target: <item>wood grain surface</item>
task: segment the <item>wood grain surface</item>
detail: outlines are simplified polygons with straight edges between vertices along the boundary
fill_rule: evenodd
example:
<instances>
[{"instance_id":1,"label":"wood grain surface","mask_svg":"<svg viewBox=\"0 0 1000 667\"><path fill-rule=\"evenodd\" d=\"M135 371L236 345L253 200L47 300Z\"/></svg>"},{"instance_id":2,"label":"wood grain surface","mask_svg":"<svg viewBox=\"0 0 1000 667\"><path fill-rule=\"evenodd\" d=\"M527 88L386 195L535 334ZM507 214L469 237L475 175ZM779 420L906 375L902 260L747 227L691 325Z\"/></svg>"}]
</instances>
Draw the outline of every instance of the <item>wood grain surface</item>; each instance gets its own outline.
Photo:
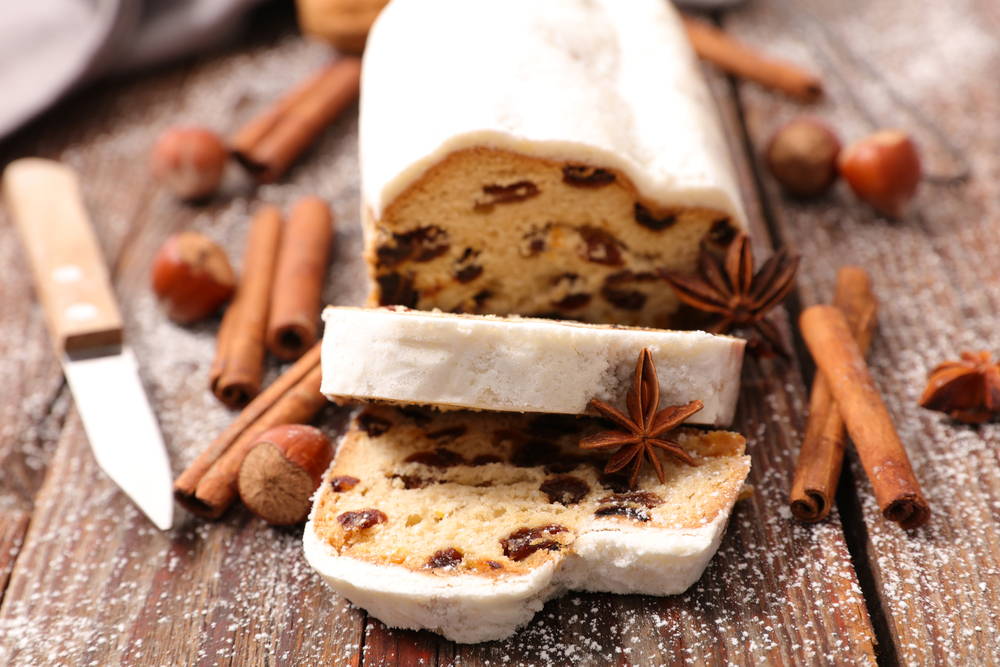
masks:
<instances>
[{"instance_id":1,"label":"wood grain surface","mask_svg":"<svg viewBox=\"0 0 1000 667\"><path fill-rule=\"evenodd\" d=\"M850 520L866 593L890 660L908 664L994 664L1000 657L1000 587L1000 430L995 423L971 428L917 407L929 368L968 349L1000 351L997 314L1000 310L1000 151L1000 88L984 75L1000 68L1000 5L978 2L932 3L794 2L753 3L726 18L725 27L747 41L762 43L822 72L828 96L813 112L829 121L847 142L880 127L901 127L915 135L931 182L924 182L912 212L899 222L885 221L857 202L843 183L823 200L807 203L785 201L757 162L769 224L778 236L804 254L798 283L801 306L831 300L836 268L849 261L869 270L880 305L878 329L868 359L932 509L929 525L909 532L882 518L862 469L854 456L850 467L855 484L850 501L861 513ZM773 130L798 110L751 85L739 85L738 98L751 146L761 146Z\"/></svg>"},{"instance_id":2,"label":"wood grain surface","mask_svg":"<svg viewBox=\"0 0 1000 667\"><path fill-rule=\"evenodd\" d=\"M810 365L783 312L782 328L800 354L794 361L748 362L736 428L748 435L755 494L738 505L720 551L700 581L684 595L666 598L571 593L547 604L532 623L507 641L457 646L431 633L392 630L330 592L301 557L300 530L272 529L237 507L213 524L183 515L170 533L156 531L97 468L54 358L18 242L7 214L0 209L0 579L0 664L352 664L874 664L987 664L999 654L997 580L1000 569L1000 430L957 426L915 406L927 368L967 347L1000 350L995 314L1000 304L1000 250L989 245L1000 229L1000 86L982 86L981 73L1000 66L997 44L976 33L962 48L937 36L942 24L970 34L963 12L982 16L997 34L997 7L972 1L923 7L777 1L752 3L723 17L723 25L748 41L822 71L829 101L809 111L829 118L846 140L880 125L902 125L916 133L932 170L946 181L968 163L972 175L966 182L925 185L915 215L890 224L856 203L843 186L817 203L788 202L760 168L759 149L779 122L804 111L795 103L707 70L739 171L760 260L781 242L804 254L798 290L788 310L830 299L835 270L843 262L859 263L871 270L883 307L870 359L933 509L930 526L908 534L880 517L860 467L853 461L832 518L813 527L795 524L787 508L787 492L804 423ZM253 188L232 171L223 195L201 207L185 206L157 189L147 174L148 151L159 130L176 123L202 123L225 133L332 57L326 47L300 39L287 9L273 6L255 14L252 31L239 45L186 64L99 86L73 96L0 146L0 165L29 154L64 160L84 175L84 195L110 270L147 391L162 426L175 474L233 418L206 390L217 321L186 329L173 325L159 312L148 288L149 259L169 233L192 228L218 240L239 259L250 213L262 201L285 207L307 193L330 200L338 223L326 299L333 304L361 304L365 293L359 221L356 107L339 119L279 184ZM347 414L331 405L319 422L333 436L342 430ZM883 86L900 91L912 118ZM859 85L871 65L881 78ZM268 381L281 370L272 360Z\"/></svg>"}]
</instances>

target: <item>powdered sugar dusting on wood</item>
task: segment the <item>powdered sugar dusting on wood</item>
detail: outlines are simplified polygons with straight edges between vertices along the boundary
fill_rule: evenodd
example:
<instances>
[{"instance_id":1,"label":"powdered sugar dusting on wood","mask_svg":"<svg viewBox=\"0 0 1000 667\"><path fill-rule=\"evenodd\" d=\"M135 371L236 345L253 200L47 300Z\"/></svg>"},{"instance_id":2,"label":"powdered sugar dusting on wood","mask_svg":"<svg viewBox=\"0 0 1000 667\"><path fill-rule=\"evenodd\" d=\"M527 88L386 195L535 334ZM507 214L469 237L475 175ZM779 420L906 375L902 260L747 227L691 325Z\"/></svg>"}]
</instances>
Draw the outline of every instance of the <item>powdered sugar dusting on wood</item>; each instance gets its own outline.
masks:
<instances>
[{"instance_id":1,"label":"powdered sugar dusting on wood","mask_svg":"<svg viewBox=\"0 0 1000 667\"><path fill-rule=\"evenodd\" d=\"M990 84L989 73L1000 67L1000 49L987 25L997 26L1000 15L980 3L858 3L854 11L818 1L795 7L831 23L843 44L871 64L884 81L868 80L827 42L800 47L833 84L833 95L815 112L823 117L848 141L872 131L872 118L885 125L902 127L916 136L928 170L938 174L955 168L941 142L919 119L884 93L886 81L958 148L972 172L968 184L944 187L924 183L910 215L898 222L883 221L857 202L842 184L824 201L803 204L782 200L766 172L764 185L776 207L779 232L804 256L799 283L803 305L830 301L837 267L846 263L862 265L871 273L880 304L879 325L869 357L870 365L931 507L930 523L909 532L882 518L861 465L850 457L867 535L865 550L900 660L914 665L942 661L971 664L999 656L1000 593L995 585L1000 557L1000 425L964 426L916 405L931 368L967 349L1000 352L996 315L1000 308L1000 184L1000 160L990 147L1000 145L1000 87ZM749 86L743 86L746 114L753 142L759 145L793 109ZM775 34L774 21L750 11L731 23L740 35ZM859 108L838 88L844 84L871 107ZM778 48L796 38L791 31L779 32Z\"/></svg>"}]
</instances>

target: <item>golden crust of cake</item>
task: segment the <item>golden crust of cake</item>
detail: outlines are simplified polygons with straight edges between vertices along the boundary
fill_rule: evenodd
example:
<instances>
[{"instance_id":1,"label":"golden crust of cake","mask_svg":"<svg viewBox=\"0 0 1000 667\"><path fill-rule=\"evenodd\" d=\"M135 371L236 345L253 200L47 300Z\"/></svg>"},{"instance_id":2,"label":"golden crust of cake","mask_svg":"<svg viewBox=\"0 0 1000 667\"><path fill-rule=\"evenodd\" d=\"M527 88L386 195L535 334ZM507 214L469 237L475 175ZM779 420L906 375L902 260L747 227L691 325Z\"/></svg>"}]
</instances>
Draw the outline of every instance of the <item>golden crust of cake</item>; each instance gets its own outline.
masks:
<instances>
[{"instance_id":1,"label":"golden crust of cake","mask_svg":"<svg viewBox=\"0 0 1000 667\"><path fill-rule=\"evenodd\" d=\"M596 419L550 415L518 415L463 412L440 413L420 408L399 408L370 405L356 416L318 493L312 519L316 534L342 555L382 565L395 565L434 575L474 574L494 578L524 573L551 559L564 558L578 535L589 530L684 529L701 527L729 510L740 491L750 465L743 436L730 432L681 429L672 437L700 462L695 468L663 458L666 478L662 485L648 467L641 475L637 491L627 490L624 476L603 474L606 456L595 456L576 447L580 438L608 426Z\"/></svg>"},{"instance_id":2,"label":"golden crust of cake","mask_svg":"<svg viewBox=\"0 0 1000 667\"><path fill-rule=\"evenodd\" d=\"M439 308L449 312L518 314L657 327L667 327L679 304L671 288L659 277L660 270L693 273L702 239L725 244L735 231L727 214L706 208L660 209L640 199L633 184L623 173L596 165L567 164L486 147L457 150L435 165L392 202L378 221L365 211L366 257L374 285L370 300L372 305L398 304L423 309Z\"/></svg>"}]
</instances>

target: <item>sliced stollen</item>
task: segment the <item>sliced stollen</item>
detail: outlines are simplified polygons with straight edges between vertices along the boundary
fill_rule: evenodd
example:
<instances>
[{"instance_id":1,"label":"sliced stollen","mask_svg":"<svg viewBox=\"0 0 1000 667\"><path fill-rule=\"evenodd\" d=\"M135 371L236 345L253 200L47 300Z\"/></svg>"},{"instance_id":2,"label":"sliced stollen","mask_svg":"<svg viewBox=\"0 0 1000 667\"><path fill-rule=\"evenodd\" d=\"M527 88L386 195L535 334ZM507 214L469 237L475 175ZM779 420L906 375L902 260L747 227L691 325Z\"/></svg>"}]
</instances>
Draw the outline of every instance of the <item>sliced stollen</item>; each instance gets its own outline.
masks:
<instances>
[{"instance_id":1,"label":"sliced stollen","mask_svg":"<svg viewBox=\"0 0 1000 667\"><path fill-rule=\"evenodd\" d=\"M322 352L323 379L321 392L332 397L496 411L584 414L592 397L624 409L637 356L643 348L650 348L659 377L661 394L667 404L681 404L700 399L705 406L690 419L691 424L728 425L732 419L738 395L745 342L741 339L704 333L656 330L515 317L477 316L414 311L399 307L368 309L331 306L324 311L325 328Z\"/></svg>"},{"instance_id":2,"label":"sliced stollen","mask_svg":"<svg viewBox=\"0 0 1000 667\"><path fill-rule=\"evenodd\" d=\"M316 496L304 537L305 558L335 590L391 627L432 630L458 642L476 642L504 638L529 621L545 601L567 590L664 595L681 593L698 579L719 545L728 517L750 467L743 437L735 433L681 428L671 437L698 461L695 468L664 458L665 481L660 483L650 467L642 471L636 490L628 490L624 476L602 473L606 459L578 448L579 439L604 427L596 419L553 415L521 415L457 411L441 413L416 407L368 406L354 420Z\"/></svg>"},{"instance_id":3,"label":"sliced stollen","mask_svg":"<svg viewBox=\"0 0 1000 667\"><path fill-rule=\"evenodd\" d=\"M723 245L746 224L736 180L715 108L676 11L665 0L392 0L369 35L362 81L360 143L366 257L373 282L372 305L395 304L454 312L536 315L657 327L676 326L677 296L659 278L660 271L694 273L701 241Z\"/></svg>"}]
</instances>

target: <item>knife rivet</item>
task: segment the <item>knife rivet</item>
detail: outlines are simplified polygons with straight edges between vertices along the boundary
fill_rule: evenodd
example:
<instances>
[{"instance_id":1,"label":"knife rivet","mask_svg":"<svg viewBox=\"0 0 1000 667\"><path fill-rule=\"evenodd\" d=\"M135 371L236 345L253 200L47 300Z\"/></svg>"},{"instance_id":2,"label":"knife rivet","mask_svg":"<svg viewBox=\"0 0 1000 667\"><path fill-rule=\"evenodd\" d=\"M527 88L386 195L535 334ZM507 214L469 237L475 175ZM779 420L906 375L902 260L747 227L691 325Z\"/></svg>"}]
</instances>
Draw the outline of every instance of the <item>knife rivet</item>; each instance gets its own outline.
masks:
<instances>
[{"instance_id":1,"label":"knife rivet","mask_svg":"<svg viewBox=\"0 0 1000 667\"><path fill-rule=\"evenodd\" d=\"M75 303L68 307L64 311L64 316L66 319L76 321L92 319L96 317L98 313L98 309L93 304L87 303Z\"/></svg>"},{"instance_id":2,"label":"knife rivet","mask_svg":"<svg viewBox=\"0 0 1000 667\"><path fill-rule=\"evenodd\" d=\"M82 270L76 265L62 265L53 270L52 277L55 282L64 283L78 282L82 277Z\"/></svg>"}]
</instances>

